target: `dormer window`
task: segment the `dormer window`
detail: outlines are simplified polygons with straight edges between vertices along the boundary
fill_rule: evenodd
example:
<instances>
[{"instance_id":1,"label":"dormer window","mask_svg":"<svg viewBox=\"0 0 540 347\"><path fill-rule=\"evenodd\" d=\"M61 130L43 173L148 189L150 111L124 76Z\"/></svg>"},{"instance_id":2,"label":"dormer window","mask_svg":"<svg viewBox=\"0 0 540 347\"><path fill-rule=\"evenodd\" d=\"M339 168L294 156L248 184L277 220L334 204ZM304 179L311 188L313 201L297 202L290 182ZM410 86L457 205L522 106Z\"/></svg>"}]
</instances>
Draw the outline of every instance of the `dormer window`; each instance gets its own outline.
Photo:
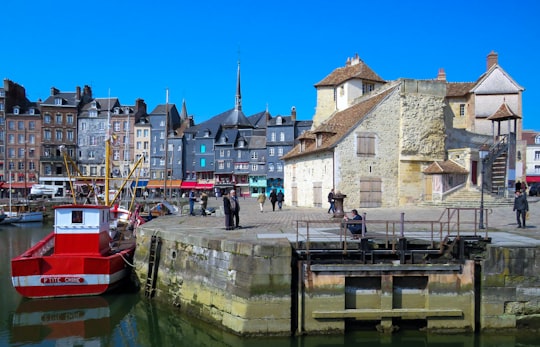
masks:
<instances>
[{"instance_id":1,"label":"dormer window","mask_svg":"<svg viewBox=\"0 0 540 347\"><path fill-rule=\"evenodd\" d=\"M20 112L20 108L19 106L15 106L13 110L13 114L16 115L18 115Z\"/></svg>"},{"instance_id":2,"label":"dormer window","mask_svg":"<svg viewBox=\"0 0 540 347\"><path fill-rule=\"evenodd\" d=\"M29 115L34 115L35 113L35 109L34 108L30 108L29 111Z\"/></svg>"},{"instance_id":3,"label":"dormer window","mask_svg":"<svg viewBox=\"0 0 540 347\"><path fill-rule=\"evenodd\" d=\"M114 114L116 115L120 114L120 109L117 107L115 107L113 111Z\"/></svg>"},{"instance_id":4,"label":"dormer window","mask_svg":"<svg viewBox=\"0 0 540 347\"><path fill-rule=\"evenodd\" d=\"M62 98L57 97L54 101L55 105L62 105Z\"/></svg>"},{"instance_id":5,"label":"dormer window","mask_svg":"<svg viewBox=\"0 0 540 347\"><path fill-rule=\"evenodd\" d=\"M540 144L540 135L537 135L535 138L535 144Z\"/></svg>"},{"instance_id":6,"label":"dormer window","mask_svg":"<svg viewBox=\"0 0 540 347\"><path fill-rule=\"evenodd\" d=\"M208 129L207 128L204 132L204 137L209 137L210 135L210 130Z\"/></svg>"},{"instance_id":7,"label":"dormer window","mask_svg":"<svg viewBox=\"0 0 540 347\"><path fill-rule=\"evenodd\" d=\"M282 117L281 116L277 116L276 119L276 125L282 125L283 121Z\"/></svg>"},{"instance_id":8,"label":"dormer window","mask_svg":"<svg viewBox=\"0 0 540 347\"><path fill-rule=\"evenodd\" d=\"M89 113L89 117L97 117L98 113L97 110L90 110Z\"/></svg>"},{"instance_id":9,"label":"dormer window","mask_svg":"<svg viewBox=\"0 0 540 347\"><path fill-rule=\"evenodd\" d=\"M319 132L316 136L316 147L318 148L322 146L323 140L323 135L320 133Z\"/></svg>"},{"instance_id":10,"label":"dormer window","mask_svg":"<svg viewBox=\"0 0 540 347\"><path fill-rule=\"evenodd\" d=\"M245 146L245 141L242 139L240 139L238 143L238 145L241 149L242 148Z\"/></svg>"},{"instance_id":11,"label":"dormer window","mask_svg":"<svg viewBox=\"0 0 540 347\"><path fill-rule=\"evenodd\" d=\"M226 136L222 136L220 139L220 143L225 144L227 142L227 138Z\"/></svg>"}]
</instances>

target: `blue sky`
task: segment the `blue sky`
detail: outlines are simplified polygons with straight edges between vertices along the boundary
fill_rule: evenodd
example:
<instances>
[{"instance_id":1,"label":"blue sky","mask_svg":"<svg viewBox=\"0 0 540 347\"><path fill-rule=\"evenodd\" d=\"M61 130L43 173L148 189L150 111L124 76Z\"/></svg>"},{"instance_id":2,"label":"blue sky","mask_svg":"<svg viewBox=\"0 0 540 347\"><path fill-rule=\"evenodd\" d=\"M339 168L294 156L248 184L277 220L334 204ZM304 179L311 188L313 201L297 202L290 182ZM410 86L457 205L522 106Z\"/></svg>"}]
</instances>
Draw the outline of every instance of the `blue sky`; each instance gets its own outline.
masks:
<instances>
[{"instance_id":1,"label":"blue sky","mask_svg":"<svg viewBox=\"0 0 540 347\"><path fill-rule=\"evenodd\" d=\"M17 0L2 4L3 53L0 57L0 72L7 78L24 86L30 100L45 99L53 86L63 91L75 91L76 86L91 85L95 97L119 97L122 104L133 104L137 98L145 99L150 112L156 105L165 103L168 88L169 102L180 105L185 98L188 111L198 123L234 107L237 65L240 59L243 111L249 115L268 109L272 115L288 115L292 106L296 106L298 119L311 119L316 105L315 84L356 54L384 79L391 80L402 77L424 79L435 78L440 67L445 69L448 82L474 82L486 69L486 56L492 51L499 53L499 63L525 90L523 97L524 129L540 130L540 71L537 67L540 55L540 0L492 1L458 0L450 2L432 1L361 1L357 0L263 1L246 0L224 1L131 0L87 1L59 0Z\"/></svg>"}]
</instances>

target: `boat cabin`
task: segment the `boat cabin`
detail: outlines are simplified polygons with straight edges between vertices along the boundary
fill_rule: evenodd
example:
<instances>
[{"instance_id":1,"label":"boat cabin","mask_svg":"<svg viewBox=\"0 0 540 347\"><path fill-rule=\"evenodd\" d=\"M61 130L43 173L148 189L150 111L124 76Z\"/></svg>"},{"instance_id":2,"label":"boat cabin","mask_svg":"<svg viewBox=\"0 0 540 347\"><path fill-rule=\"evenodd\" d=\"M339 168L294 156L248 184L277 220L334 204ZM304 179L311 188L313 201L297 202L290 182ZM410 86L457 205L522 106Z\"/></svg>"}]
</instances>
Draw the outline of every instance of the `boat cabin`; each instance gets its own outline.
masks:
<instances>
[{"instance_id":1,"label":"boat cabin","mask_svg":"<svg viewBox=\"0 0 540 347\"><path fill-rule=\"evenodd\" d=\"M110 225L110 210L108 206L94 205L61 205L55 207L55 223L54 227L55 239L55 255L71 255L75 254L86 255L108 255L111 249L110 246L111 238L109 233Z\"/></svg>"}]
</instances>

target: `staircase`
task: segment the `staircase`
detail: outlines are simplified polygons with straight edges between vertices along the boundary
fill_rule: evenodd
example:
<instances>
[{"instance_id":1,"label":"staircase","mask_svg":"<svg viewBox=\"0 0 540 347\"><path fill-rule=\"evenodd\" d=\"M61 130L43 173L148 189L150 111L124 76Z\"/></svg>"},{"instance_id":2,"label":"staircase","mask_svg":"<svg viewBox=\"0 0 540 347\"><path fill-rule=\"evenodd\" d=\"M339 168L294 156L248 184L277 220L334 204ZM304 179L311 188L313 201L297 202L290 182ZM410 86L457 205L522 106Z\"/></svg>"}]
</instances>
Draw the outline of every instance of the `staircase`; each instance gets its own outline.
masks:
<instances>
[{"instance_id":1,"label":"staircase","mask_svg":"<svg viewBox=\"0 0 540 347\"><path fill-rule=\"evenodd\" d=\"M491 182L491 193L497 195L501 195L505 188L506 173L507 167L507 158L508 152L503 152L496 157L493 161L491 168L491 175L492 173Z\"/></svg>"},{"instance_id":2,"label":"staircase","mask_svg":"<svg viewBox=\"0 0 540 347\"><path fill-rule=\"evenodd\" d=\"M423 202L424 206L444 207L465 208L479 208L481 203L481 191L478 189L473 188L473 189L462 188L450 194L442 202ZM488 191L484 190L484 207L486 208L504 206L510 206L514 203L512 198L497 197L499 196L491 194Z\"/></svg>"}]
</instances>

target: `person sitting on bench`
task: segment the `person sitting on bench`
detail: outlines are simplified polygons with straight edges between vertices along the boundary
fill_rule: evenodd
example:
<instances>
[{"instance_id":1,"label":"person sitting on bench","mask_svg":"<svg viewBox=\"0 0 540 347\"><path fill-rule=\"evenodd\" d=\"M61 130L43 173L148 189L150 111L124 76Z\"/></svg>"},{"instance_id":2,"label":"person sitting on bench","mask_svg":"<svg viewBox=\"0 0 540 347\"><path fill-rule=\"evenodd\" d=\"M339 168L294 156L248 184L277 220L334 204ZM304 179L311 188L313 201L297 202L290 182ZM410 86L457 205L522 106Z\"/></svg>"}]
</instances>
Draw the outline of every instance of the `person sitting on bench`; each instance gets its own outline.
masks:
<instances>
[{"instance_id":1,"label":"person sitting on bench","mask_svg":"<svg viewBox=\"0 0 540 347\"><path fill-rule=\"evenodd\" d=\"M347 223L347 227L350 232L354 235L361 235L362 233L362 228L363 224L361 223L356 224L358 223L353 224ZM363 220L356 209L351 210L352 216L351 218L345 216L344 219L346 222L350 220L355 221L359 221ZM365 232L367 231L365 228Z\"/></svg>"}]
</instances>

